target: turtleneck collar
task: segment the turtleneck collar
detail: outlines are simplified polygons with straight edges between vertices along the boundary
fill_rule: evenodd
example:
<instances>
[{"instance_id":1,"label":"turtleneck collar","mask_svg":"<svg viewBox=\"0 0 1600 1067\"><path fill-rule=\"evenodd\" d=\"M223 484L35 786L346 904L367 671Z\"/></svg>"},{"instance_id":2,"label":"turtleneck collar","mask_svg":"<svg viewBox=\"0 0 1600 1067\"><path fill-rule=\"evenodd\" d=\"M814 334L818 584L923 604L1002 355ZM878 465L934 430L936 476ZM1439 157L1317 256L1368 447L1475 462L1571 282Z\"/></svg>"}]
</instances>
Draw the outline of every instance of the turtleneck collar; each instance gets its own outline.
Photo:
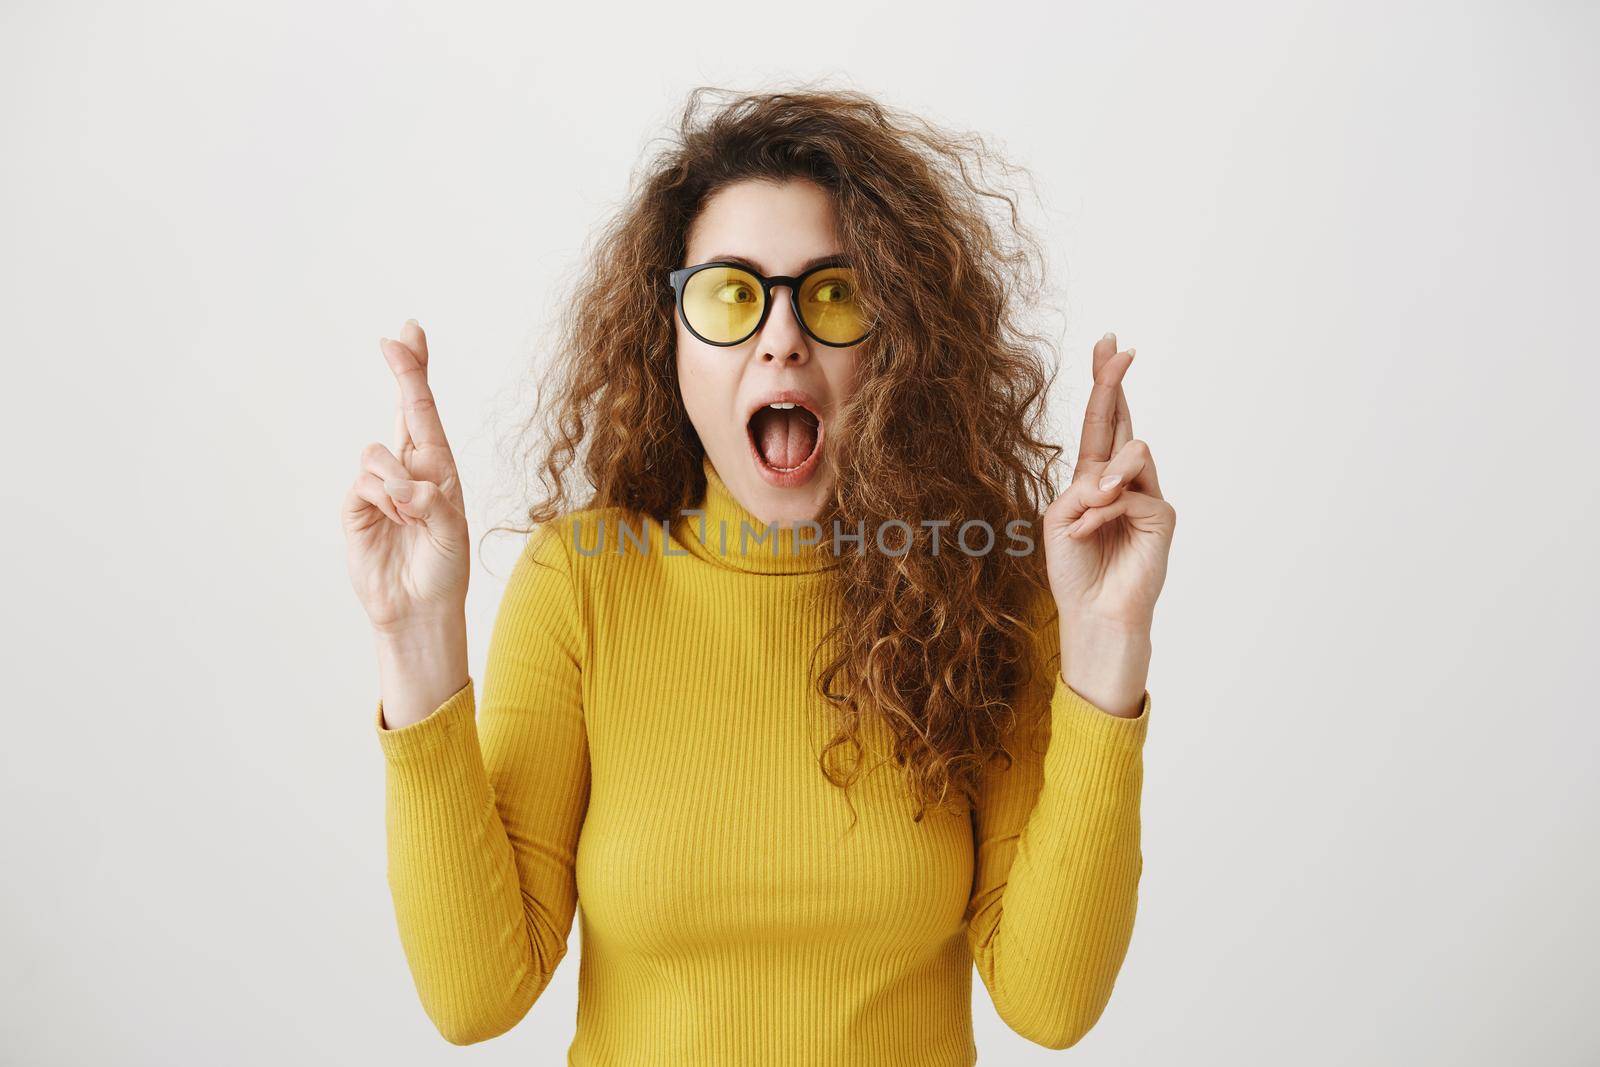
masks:
<instances>
[{"instance_id":1,"label":"turtleneck collar","mask_svg":"<svg viewBox=\"0 0 1600 1067\"><path fill-rule=\"evenodd\" d=\"M702 461L707 488L698 509L705 514L680 516L674 525L675 539L692 554L717 565L757 574L780 575L818 572L838 565L825 532L819 535L816 527L771 529L738 501L706 456ZM817 544L804 544L801 539L814 539Z\"/></svg>"}]
</instances>

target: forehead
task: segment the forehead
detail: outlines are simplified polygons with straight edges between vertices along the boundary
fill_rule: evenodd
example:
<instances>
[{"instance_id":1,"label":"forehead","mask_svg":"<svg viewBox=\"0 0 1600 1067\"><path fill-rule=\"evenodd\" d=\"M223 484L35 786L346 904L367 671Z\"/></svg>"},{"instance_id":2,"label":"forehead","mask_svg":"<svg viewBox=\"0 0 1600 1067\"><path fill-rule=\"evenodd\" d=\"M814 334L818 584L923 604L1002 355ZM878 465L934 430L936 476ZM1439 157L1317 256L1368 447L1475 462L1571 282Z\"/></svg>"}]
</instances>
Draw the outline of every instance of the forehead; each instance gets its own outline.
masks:
<instances>
[{"instance_id":1,"label":"forehead","mask_svg":"<svg viewBox=\"0 0 1600 1067\"><path fill-rule=\"evenodd\" d=\"M835 213L828 193L814 182L799 180L777 183L749 180L727 185L708 198L690 228L688 236L688 263L698 262L719 254L740 255L754 262L766 273L780 274L795 271L805 260L839 251Z\"/></svg>"}]
</instances>

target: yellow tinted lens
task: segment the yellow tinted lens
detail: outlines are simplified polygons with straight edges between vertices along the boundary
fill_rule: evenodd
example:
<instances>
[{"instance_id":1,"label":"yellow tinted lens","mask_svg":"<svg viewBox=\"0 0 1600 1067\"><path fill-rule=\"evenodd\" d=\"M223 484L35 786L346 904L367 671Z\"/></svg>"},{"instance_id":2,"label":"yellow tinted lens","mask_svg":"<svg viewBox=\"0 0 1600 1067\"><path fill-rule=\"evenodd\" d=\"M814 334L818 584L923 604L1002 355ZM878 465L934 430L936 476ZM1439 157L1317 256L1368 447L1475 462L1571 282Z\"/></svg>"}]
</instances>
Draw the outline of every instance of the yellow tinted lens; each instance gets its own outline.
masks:
<instances>
[{"instance_id":1,"label":"yellow tinted lens","mask_svg":"<svg viewBox=\"0 0 1600 1067\"><path fill-rule=\"evenodd\" d=\"M858 298L854 271L850 267L841 266L822 269L806 279L799 303L800 309L806 323L813 332L827 344L846 345L861 340L867 331L865 320Z\"/></svg>"},{"instance_id":2,"label":"yellow tinted lens","mask_svg":"<svg viewBox=\"0 0 1600 1067\"><path fill-rule=\"evenodd\" d=\"M700 270L690 277L683 291L683 308L685 316L695 332L711 342L728 343L742 339L752 331L761 315L763 300L761 283L748 272L734 267L717 266Z\"/></svg>"}]
</instances>

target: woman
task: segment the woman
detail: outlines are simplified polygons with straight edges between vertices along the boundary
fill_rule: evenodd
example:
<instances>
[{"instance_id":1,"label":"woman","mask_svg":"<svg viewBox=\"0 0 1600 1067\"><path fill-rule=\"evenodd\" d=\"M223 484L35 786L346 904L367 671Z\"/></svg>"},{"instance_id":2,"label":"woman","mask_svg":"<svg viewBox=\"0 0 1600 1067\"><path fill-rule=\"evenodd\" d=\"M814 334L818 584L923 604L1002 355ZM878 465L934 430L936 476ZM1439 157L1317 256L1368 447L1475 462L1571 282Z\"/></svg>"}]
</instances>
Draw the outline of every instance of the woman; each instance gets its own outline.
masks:
<instances>
[{"instance_id":1,"label":"woman","mask_svg":"<svg viewBox=\"0 0 1600 1067\"><path fill-rule=\"evenodd\" d=\"M695 93L681 125L598 247L566 306L564 358L555 369L542 497L498 612L480 697L468 675L464 618L469 549L460 486L427 381L428 341L415 320L380 347L401 388L399 450L370 445L344 507L352 579L377 633L381 695L375 725L387 767L389 880L403 943L424 1009L447 1040L461 1045L502 1034L522 1018L552 978L581 902L578 1020L569 1063L968 1065L977 1058L969 1013L973 963L1008 1025L1048 1048L1072 1046L1102 1014L1130 939L1142 862L1139 820L1151 621L1175 524L1147 448L1134 438L1120 383L1133 357L1109 335L1094 349L1094 381L1072 483L1057 496L1050 469L1061 450L1039 439L1047 377L1037 338L1015 328L1020 272L1032 261L988 222L975 172L973 147L851 91L741 96L703 117ZM578 471L592 489L574 501L565 488Z\"/></svg>"}]
</instances>

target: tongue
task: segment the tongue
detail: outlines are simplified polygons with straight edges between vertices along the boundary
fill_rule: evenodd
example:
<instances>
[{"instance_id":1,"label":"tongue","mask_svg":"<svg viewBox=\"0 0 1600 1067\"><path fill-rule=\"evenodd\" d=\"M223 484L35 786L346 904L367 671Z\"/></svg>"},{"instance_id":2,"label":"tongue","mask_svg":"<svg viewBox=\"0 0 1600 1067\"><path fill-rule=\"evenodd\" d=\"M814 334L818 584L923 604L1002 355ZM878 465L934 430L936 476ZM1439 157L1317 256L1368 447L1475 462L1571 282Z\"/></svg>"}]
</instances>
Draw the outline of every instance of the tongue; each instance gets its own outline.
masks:
<instances>
[{"instance_id":1,"label":"tongue","mask_svg":"<svg viewBox=\"0 0 1600 1067\"><path fill-rule=\"evenodd\" d=\"M750 428L760 454L769 465L776 468L792 468L800 466L810 455L817 443L817 421L811 413L797 406L787 410L777 410L769 407L760 409L752 418Z\"/></svg>"}]
</instances>

